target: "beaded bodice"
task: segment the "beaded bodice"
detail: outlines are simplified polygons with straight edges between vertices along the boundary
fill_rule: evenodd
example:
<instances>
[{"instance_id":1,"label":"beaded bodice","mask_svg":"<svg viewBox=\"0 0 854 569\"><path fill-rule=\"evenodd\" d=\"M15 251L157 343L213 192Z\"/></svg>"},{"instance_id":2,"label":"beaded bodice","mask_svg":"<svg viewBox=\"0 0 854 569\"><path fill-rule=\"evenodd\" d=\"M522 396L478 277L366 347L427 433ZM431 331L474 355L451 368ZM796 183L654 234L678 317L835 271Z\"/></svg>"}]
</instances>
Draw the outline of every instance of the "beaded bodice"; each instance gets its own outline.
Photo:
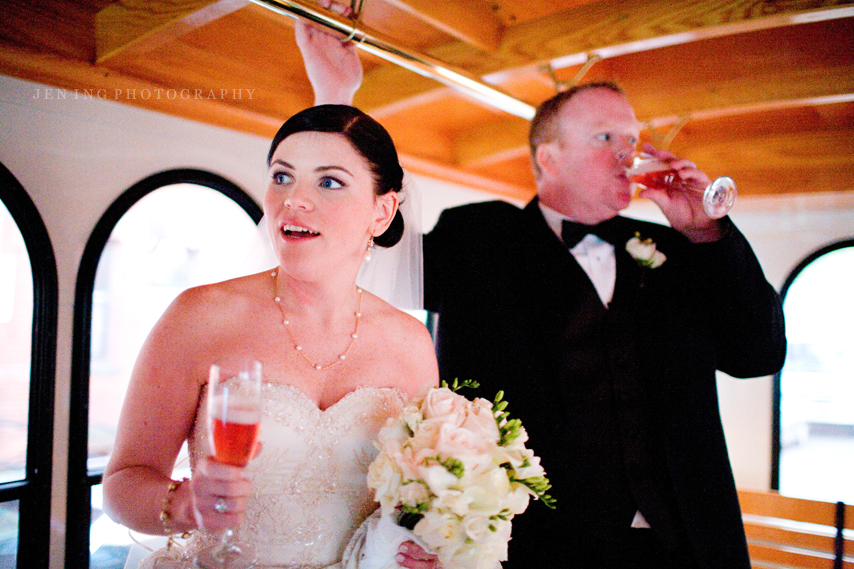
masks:
<instances>
[{"instance_id":1,"label":"beaded bodice","mask_svg":"<svg viewBox=\"0 0 854 569\"><path fill-rule=\"evenodd\" d=\"M367 470L377 452L373 444L380 429L389 417L397 415L403 407L404 395L398 389L362 387L348 394L334 405L322 411L300 390L290 385L269 383L263 386L264 410L260 432L261 452L247 467L247 476L252 480L254 494L239 532L240 539L254 545L259 553L259 566L266 567L310 568L326 567L339 561L352 533L377 506L366 484ZM201 405L189 441L191 464L208 453L208 447L204 405ZM198 547L203 539L193 539L189 548Z\"/></svg>"}]
</instances>

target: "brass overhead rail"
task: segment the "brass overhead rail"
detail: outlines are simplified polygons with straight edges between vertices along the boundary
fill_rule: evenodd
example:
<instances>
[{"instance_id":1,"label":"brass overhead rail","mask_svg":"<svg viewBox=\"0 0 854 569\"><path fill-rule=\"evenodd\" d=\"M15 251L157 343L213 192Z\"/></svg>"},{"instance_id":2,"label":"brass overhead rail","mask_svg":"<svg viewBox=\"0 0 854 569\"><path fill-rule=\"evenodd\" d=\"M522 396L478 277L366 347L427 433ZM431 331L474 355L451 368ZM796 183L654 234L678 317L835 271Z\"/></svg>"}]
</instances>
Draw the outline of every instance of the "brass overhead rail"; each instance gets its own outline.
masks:
<instances>
[{"instance_id":1,"label":"brass overhead rail","mask_svg":"<svg viewBox=\"0 0 854 569\"><path fill-rule=\"evenodd\" d=\"M357 44L359 48L376 56L414 72L437 81L488 105L503 111L528 120L532 119L535 113L534 107L507 94L464 71L453 68L428 56L402 48L379 33L359 24L357 19L347 19L303 0L251 0L253 3L289 17L303 19L336 31Z\"/></svg>"}]
</instances>

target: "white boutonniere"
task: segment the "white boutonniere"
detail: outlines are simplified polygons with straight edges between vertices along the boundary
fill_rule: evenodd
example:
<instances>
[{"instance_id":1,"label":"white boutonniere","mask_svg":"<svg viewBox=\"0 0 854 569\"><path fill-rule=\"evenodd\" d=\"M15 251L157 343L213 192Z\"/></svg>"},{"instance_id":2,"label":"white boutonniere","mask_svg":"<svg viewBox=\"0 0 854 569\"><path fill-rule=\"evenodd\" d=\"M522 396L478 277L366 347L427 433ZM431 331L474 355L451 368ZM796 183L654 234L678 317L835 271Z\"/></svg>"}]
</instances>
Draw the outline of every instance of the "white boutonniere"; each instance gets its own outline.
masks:
<instances>
[{"instance_id":1,"label":"white boutonniere","mask_svg":"<svg viewBox=\"0 0 854 569\"><path fill-rule=\"evenodd\" d=\"M642 239L640 233L636 232L634 237L629 240L626 244L626 251L643 267L654 269L660 267L666 260L666 256L658 250L656 245L651 238Z\"/></svg>"}]
</instances>

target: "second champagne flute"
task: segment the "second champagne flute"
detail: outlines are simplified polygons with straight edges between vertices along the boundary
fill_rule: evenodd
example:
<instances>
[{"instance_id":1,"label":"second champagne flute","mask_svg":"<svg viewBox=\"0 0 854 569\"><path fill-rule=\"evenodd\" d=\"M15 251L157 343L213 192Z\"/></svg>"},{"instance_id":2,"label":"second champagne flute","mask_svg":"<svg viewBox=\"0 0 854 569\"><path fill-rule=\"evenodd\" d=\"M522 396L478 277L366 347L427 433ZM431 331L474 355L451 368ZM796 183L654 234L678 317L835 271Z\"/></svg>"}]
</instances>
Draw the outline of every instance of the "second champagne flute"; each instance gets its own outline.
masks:
<instances>
[{"instance_id":1,"label":"second champagne flute","mask_svg":"<svg viewBox=\"0 0 854 569\"><path fill-rule=\"evenodd\" d=\"M253 456L259 432L262 404L261 398L262 370L260 362L247 358L231 358L217 362L210 367L207 397L207 424L211 447L215 454L209 458L218 462L244 468ZM223 533L221 542L200 551L196 559L196 566L202 569L248 569L255 564L256 553L249 545L234 541L234 530L230 528Z\"/></svg>"}]
</instances>

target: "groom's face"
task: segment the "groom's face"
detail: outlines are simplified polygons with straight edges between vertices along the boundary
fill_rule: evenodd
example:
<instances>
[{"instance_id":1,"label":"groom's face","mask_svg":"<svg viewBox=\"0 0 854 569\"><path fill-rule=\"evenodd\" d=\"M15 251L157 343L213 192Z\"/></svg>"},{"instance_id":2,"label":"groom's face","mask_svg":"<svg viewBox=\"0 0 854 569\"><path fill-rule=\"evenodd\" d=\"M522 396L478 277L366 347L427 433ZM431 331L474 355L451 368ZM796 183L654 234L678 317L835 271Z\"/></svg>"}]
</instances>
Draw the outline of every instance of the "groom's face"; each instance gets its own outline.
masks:
<instances>
[{"instance_id":1,"label":"groom's face","mask_svg":"<svg viewBox=\"0 0 854 569\"><path fill-rule=\"evenodd\" d=\"M558 113L559 127L557 140L544 145L541 166L545 183L541 185L540 198L544 204L584 223L597 223L614 216L629 205L634 188L626 176L627 157L633 152L639 136L640 127L630 104L624 96L607 88L597 88L578 93L566 102Z\"/></svg>"}]
</instances>

